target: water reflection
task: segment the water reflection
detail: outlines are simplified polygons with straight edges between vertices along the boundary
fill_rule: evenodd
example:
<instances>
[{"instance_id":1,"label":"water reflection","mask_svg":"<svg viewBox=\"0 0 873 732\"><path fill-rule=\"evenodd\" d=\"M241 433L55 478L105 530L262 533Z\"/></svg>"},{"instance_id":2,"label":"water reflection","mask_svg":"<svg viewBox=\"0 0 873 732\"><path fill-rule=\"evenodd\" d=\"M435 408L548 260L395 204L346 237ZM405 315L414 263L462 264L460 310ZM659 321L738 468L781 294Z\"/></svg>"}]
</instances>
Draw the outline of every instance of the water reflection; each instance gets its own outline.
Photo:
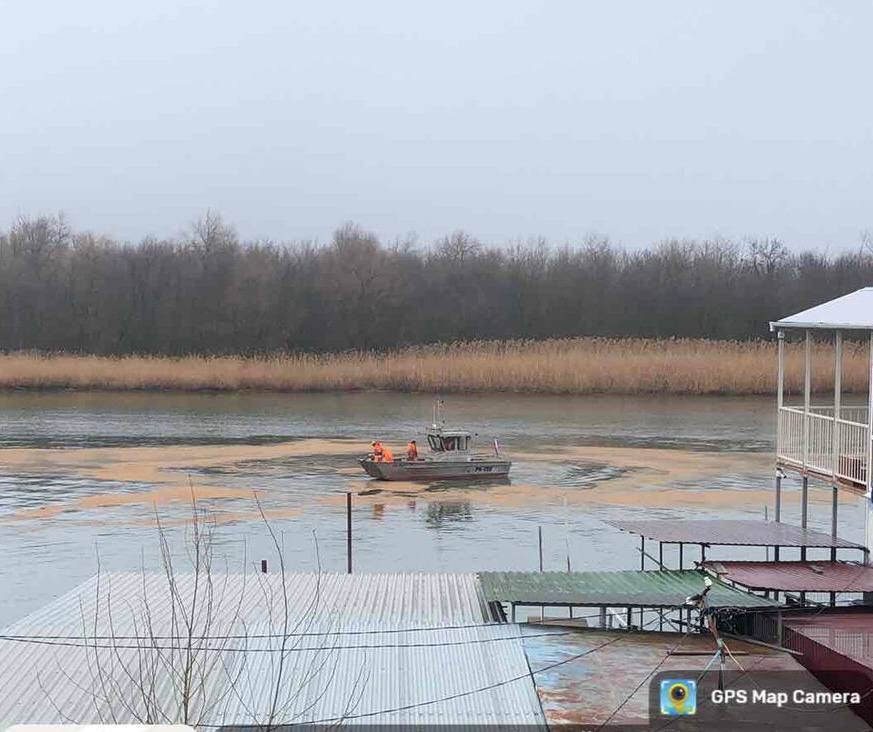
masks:
<instances>
[{"instance_id":1,"label":"water reflection","mask_svg":"<svg viewBox=\"0 0 873 732\"><path fill-rule=\"evenodd\" d=\"M443 528L448 524L452 524L460 522L467 522L473 520L473 510L470 503L466 502L437 502L428 505L426 513L426 521L428 526L435 529L439 529Z\"/></svg>"}]
</instances>

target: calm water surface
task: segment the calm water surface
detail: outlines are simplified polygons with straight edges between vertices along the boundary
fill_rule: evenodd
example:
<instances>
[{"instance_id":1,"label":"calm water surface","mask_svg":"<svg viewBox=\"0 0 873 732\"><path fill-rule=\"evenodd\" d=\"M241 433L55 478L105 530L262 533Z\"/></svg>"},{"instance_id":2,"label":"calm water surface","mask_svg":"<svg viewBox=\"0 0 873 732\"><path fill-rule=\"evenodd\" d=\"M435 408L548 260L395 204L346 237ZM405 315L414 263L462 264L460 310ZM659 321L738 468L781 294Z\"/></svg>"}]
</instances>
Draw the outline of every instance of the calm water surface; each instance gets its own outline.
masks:
<instances>
[{"instance_id":1,"label":"calm water surface","mask_svg":"<svg viewBox=\"0 0 873 732\"><path fill-rule=\"evenodd\" d=\"M420 438L431 419L431 397L388 394L310 395L16 394L0 395L0 625L8 623L77 585L100 567L105 570L157 569L155 509L166 523L176 549L184 545L184 524L191 510L183 488L189 480L204 496L199 503L217 516L216 552L232 571L275 556L250 492L256 488L289 568L345 570L345 491L354 492L354 569L361 571L470 571L496 569L534 570L538 565L537 526L543 526L546 569L564 570L569 556L574 570L638 568L637 541L604 522L623 517L762 518L773 471L766 457L773 449L775 408L770 399L712 398L543 397L520 395L452 396L445 405L449 422L478 432L484 449L495 436L514 461L510 485L397 486L369 481L354 461L375 436L401 447L411 435ZM718 470L691 470L667 482L651 466L664 448L681 461L718 458ZM855 498L841 508L841 535L863 540L863 520ZM812 526L828 530L830 518L825 490L810 515ZM797 522L796 482L787 481L786 520ZM618 448L586 458L586 448ZM611 489L609 501L596 500Z\"/></svg>"}]
</instances>

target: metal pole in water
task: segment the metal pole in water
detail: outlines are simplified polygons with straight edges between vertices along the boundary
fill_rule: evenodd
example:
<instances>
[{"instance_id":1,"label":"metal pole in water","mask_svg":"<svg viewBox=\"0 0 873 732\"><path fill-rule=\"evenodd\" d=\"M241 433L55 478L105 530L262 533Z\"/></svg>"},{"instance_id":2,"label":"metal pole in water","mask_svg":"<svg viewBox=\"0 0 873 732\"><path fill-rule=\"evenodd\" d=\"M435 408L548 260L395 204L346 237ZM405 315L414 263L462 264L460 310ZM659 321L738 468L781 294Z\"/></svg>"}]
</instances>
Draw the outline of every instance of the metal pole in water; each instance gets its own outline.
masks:
<instances>
[{"instance_id":1,"label":"metal pole in water","mask_svg":"<svg viewBox=\"0 0 873 732\"><path fill-rule=\"evenodd\" d=\"M776 496L774 518L776 522L781 522L781 517L782 481L783 475L781 469L777 469L776 476Z\"/></svg>"},{"instance_id":2,"label":"metal pole in water","mask_svg":"<svg viewBox=\"0 0 873 732\"><path fill-rule=\"evenodd\" d=\"M261 572L263 573L267 573L267 560L262 558L261 563Z\"/></svg>"},{"instance_id":3,"label":"metal pole in water","mask_svg":"<svg viewBox=\"0 0 873 732\"><path fill-rule=\"evenodd\" d=\"M808 524L808 476L804 475L802 479L802 497L801 528L805 530ZM801 560L806 561L806 547L801 547Z\"/></svg>"},{"instance_id":4,"label":"metal pole in water","mask_svg":"<svg viewBox=\"0 0 873 732\"><path fill-rule=\"evenodd\" d=\"M346 503L347 513L346 519L347 529L347 573L352 574L352 493L347 491L347 499Z\"/></svg>"},{"instance_id":5,"label":"metal pole in water","mask_svg":"<svg viewBox=\"0 0 873 732\"><path fill-rule=\"evenodd\" d=\"M539 571L543 573L543 545L542 526L538 526L538 538L539 560Z\"/></svg>"}]
</instances>

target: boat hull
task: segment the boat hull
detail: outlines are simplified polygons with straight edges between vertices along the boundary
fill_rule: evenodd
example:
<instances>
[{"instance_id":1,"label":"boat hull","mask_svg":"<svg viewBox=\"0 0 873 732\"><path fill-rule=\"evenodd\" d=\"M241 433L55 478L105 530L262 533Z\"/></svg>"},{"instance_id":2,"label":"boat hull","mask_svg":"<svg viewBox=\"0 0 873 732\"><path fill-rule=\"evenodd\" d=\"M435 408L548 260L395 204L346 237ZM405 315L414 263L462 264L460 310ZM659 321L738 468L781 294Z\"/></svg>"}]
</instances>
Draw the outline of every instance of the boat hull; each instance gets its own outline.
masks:
<instances>
[{"instance_id":1,"label":"boat hull","mask_svg":"<svg viewBox=\"0 0 873 732\"><path fill-rule=\"evenodd\" d=\"M425 481L463 479L469 480L502 478L509 474L511 464L510 460L492 459L477 459L452 461L446 460L420 460L414 461L398 460L391 462L377 462L367 458L359 461L363 469L373 478L389 481Z\"/></svg>"}]
</instances>

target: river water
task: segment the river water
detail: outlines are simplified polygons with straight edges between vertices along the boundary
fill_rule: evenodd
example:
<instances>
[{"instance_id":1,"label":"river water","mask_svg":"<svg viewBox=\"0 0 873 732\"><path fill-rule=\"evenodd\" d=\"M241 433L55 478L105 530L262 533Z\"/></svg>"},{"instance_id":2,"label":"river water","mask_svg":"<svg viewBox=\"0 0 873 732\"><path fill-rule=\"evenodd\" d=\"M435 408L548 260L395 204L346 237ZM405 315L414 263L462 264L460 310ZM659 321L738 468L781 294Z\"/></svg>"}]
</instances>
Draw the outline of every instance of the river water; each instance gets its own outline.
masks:
<instances>
[{"instance_id":1,"label":"river water","mask_svg":"<svg viewBox=\"0 0 873 732\"><path fill-rule=\"evenodd\" d=\"M496 438L514 464L509 482L423 485L373 482L355 463L377 436L400 452L410 436L421 439L431 419L432 397L381 393L293 395L11 393L0 398L0 627L67 591L97 571L159 569L157 518L175 552L181 553L192 513L192 497L214 527L215 557L232 572L259 565L263 557L274 572L280 552L288 570L346 570L345 494L353 493L353 558L355 571L422 571L533 570L538 568L538 528L542 526L544 569L583 570L639 568L638 540L607 523L620 518L763 518L773 507L774 405L770 399L586 396L473 395L449 397L444 408L448 423L475 431L483 450ZM841 494L840 535L863 541L861 498ZM810 526L830 529L830 490L812 487ZM799 482L788 478L783 520L799 522ZM714 548L708 556L763 558L764 549Z\"/></svg>"}]
</instances>

